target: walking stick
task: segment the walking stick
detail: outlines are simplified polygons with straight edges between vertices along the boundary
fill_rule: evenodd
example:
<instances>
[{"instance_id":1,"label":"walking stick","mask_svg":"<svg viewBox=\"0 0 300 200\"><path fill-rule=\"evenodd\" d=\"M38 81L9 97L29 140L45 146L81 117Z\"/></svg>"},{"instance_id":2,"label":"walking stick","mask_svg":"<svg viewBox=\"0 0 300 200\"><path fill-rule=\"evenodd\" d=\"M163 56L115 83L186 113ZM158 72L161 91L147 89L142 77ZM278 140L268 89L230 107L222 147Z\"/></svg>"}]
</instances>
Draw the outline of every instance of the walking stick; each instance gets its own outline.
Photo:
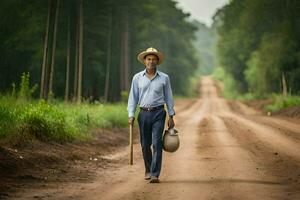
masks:
<instances>
[{"instance_id":1,"label":"walking stick","mask_svg":"<svg viewBox=\"0 0 300 200\"><path fill-rule=\"evenodd\" d=\"M133 124L130 124L130 128L129 139L129 164L132 165L133 165Z\"/></svg>"}]
</instances>

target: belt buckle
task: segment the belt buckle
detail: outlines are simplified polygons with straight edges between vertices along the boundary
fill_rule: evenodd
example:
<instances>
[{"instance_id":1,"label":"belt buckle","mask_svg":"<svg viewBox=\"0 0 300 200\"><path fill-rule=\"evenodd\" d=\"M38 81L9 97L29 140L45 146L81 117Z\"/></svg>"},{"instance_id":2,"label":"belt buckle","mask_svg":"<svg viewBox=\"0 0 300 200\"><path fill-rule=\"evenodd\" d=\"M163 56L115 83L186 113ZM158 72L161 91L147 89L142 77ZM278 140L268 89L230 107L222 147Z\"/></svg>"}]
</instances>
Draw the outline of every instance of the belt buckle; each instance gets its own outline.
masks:
<instances>
[{"instance_id":1,"label":"belt buckle","mask_svg":"<svg viewBox=\"0 0 300 200\"><path fill-rule=\"evenodd\" d=\"M151 108L147 108L147 111L151 111Z\"/></svg>"}]
</instances>

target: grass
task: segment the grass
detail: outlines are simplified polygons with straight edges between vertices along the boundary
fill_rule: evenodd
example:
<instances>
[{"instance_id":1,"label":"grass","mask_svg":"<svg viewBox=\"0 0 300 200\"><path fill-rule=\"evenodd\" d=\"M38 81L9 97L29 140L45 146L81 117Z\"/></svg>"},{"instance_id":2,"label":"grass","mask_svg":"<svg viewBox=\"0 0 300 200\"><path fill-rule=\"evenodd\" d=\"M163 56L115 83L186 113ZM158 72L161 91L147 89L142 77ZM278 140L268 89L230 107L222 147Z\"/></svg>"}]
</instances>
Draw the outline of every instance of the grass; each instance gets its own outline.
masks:
<instances>
[{"instance_id":1,"label":"grass","mask_svg":"<svg viewBox=\"0 0 300 200\"><path fill-rule=\"evenodd\" d=\"M274 100L273 104L268 105L264 108L268 111L270 111L274 112L288 107L300 105L300 96L288 96L276 95L272 95L272 97Z\"/></svg>"},{"instance_id":2,"label":"grass","mask_svg":"<svg viewBox=\"0 0 300 200\"><path fill-rule=\"evenodd\" d=\"M61 142L70 141L76 139L82 139L82 140L90 138L89 130L95 128L127 127L127 115L126 106L124 103L114 104L83 104L79 105L68 103L59 102L53 103L48 103L44 101L26 101L18 100L14 98L6 96L0 96L0 140L14 141L32 139L37 139L43 141L56 141Z\"/></svg>"},{"instance_id":3,"label":"grass","mask_svg":"<svg viewBox=\"0 0 300 200\"><path fill-rule=\"evenodd\" d=\"M214 80L220 81L223 85L223 87L222 96L226 98L227 99L235 99L239 100L248 101L260 99L272 99L273 103L266 106L263 108L267 111L271 111L272 112L280 110L288 107L300 105L300 96L293 96L289 95L287 96L283 96L280 94L258 94L250 93L240 94L236 89L235 85L236 85L235 81L230 75L225 73L224 69L220 68L216 68L211 76Z\"/></svg>"}]
</instances>

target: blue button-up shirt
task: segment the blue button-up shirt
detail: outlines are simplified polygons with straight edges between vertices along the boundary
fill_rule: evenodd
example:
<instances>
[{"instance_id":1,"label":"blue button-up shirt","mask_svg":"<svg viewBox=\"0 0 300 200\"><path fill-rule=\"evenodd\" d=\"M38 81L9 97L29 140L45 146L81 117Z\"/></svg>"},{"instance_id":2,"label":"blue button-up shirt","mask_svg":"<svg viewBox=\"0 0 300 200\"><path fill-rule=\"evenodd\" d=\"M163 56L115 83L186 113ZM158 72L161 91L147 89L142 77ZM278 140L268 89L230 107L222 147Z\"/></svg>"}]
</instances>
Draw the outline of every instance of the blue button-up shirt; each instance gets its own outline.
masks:
<instances>
[{"instance_id":1,"label":"blue button-up shirt","mask_svg":"<svg viewBox=\"0 0 300 200\"><path fill-rule=\"evenodd\" d=\"M157 70L155 76L151 79L148 78L146 74L146 68L145 70L136 74L135 75L132 80L131 88L128 101L128 106L127 108L129 117L133 117L138 104L141 107L156 107L162 105L166 103L169 116L175 115L174 108L174 104L172 92L170 82L169 76L162 72Z\"/></svg>"}]
</instances>

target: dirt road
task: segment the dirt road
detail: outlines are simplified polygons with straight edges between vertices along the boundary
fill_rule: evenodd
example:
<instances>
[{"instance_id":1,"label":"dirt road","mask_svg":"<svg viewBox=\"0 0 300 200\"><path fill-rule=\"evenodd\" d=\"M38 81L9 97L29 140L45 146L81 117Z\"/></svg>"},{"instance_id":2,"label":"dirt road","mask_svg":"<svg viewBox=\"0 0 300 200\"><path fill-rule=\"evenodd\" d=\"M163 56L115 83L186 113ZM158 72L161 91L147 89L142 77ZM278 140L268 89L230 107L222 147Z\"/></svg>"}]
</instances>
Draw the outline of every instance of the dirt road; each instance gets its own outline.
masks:
<instances>
[{"instance_id":1,"label":"dirt road","mask_svg":"<svg viewBox=\"0 0 300 200\"><path fill-rule=\"evenodd\" d=\"M180 131L181 147L175 154L163 153L163 165L160 184L150 184L143 179L143 166L139 144L135 144L135 162L133 166L127 166L127 147L123 152L107 156L106 159L112 159L117 163L115 167L111 167L105 170L99 170L94 179L87 183L55 183L46 187L40 187L17 192L14 199L55 199L114 200L120 199L125 200L195 200L208 199L213 200L218 199L223 200L260 199L264 200L273 199L300 199L300 122L264 116L238 102L234 106L218 96L217 90L213 82L208 76L202 79L200 91L201 97L196 100L177 102L176 107L177 112L176 119L176 127Z\"/></svg>"}]
</instances>

